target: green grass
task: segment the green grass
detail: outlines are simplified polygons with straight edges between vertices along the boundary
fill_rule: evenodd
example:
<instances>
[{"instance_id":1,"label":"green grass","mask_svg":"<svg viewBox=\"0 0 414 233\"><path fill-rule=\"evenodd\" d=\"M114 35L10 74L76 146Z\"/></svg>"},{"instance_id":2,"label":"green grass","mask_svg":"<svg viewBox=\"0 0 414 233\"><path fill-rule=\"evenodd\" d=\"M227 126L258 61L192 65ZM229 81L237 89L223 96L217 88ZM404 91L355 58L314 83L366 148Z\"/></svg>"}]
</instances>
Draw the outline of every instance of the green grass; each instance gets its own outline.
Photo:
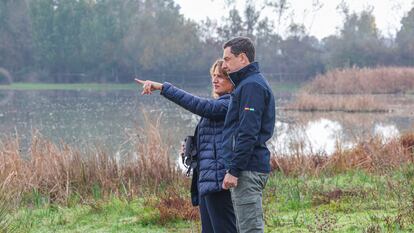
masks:
<instances>
[{"instance_id":1,"label":"green grass","mask_svg":"<svg viewBox=\"0 0 414 233\"><path fill-rule=\"evenodd\" d=\"M267 232L387 232L414 232L414 208L413 204L414 196L412 191L414 180L405 174L395 173L392 177L371 175L361 172L350 172L331 177L325 176L317 178L308 177L290 178L279 174L270 178L265 195L265 204ZM342 192L341 196L334 196L335 192Z\"/></svg>"},{"instance_id":2,"label":"green grass","mask_svg":"<svg viewBox=\"0 0 414 233\"><path fill-rule=\"evenodd\" d=\"M360 171L352 171L345 174L339 174L332 176L308 177L287 177L278 173L272 175L268 182L264 195L264 202L266 225L266 232L414 232L414 168L410 167L390 174L381 176L368 174ZM17 227L17 232L199 232L200 225L199 221L187 221L177 220L160 225L160 216L157 208L147 202L142 198L135 198L132 202L117 198L113 198L109 200L97 200L87 205L74 204L66 207L47 204L39 207L21 208L14 215L13 225ZM330 195L336 192L342 192L340 196Z\"/></svg>"},{"instance_id":3,"label":"green grass","mask_svg":"<svg viewBox=\"0 0 414 233\"><path fill-rule=\"evenodd\" d=\"M163 232L191 232L191 228L197 229L198 225L183 221L176 221L163 225L157 224L159 217L158 211L154 208L146 206L143 199L136 199L130 202L116 198L104 202L100 201L87 205L77 205L69 208L55 205L49 205L39 208L23 208L17 212L14 220L13 225L17 227L17 232L98 232L146 232L150 233Z\"/></svg>"},{"instance_id":4,"label":"green grass","mask_svg":"<svg viewBox=\"0 0 414 233\"><path fill-rule=\"evenodd\" d=\"M39 83L14 83L10 85L0 85L0 90L90 90L94 91L105 90L134 90L138 88L135 83L125 84L109 84L87 83L65 84L40 83Z\"/></svg>"}]
</instances>

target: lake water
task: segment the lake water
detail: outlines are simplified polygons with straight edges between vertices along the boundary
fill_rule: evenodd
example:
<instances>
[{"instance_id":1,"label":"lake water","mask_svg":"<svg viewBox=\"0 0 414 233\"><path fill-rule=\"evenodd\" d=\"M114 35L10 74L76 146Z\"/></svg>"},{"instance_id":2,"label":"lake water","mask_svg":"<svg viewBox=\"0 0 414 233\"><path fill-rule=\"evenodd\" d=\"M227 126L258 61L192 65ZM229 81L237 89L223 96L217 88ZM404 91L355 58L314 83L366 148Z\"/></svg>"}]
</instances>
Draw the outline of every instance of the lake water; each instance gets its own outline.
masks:
<instances>
[{"instance_id":1,"label":"lake water","mask_svg":"<svg viewBox=\"0 0 414 233\"><path fill-rule=\"evenodd\" d=\"M33 133L38 132L57 143L61 141L80 148L90 145L100 145L116 153L137 126L142 126L144 121L143 112L149 113L150 118L155 118L161 114L161 129L164 136L174 149L178 149L182 138L192 133L199 118L186 111L157 94L149 96L141 96L138 91L128 90L106 91L12 91L0 90L0 137L7 137L18 134L22 141L23 147L29 143ZM396 113L354 114L337 112L333 113L308 113L293 111L284 111L277 109L276 133L269 144L277 153L288 154L292 153L292 148L298 141L303 143L305 152L319 152L329 154L334 151L336 143L340 142L343 147L351 147L356 140L372 135L380 135L385 140L395 137L404 132L413 128L414 116L411 112L404 114ZM276 93L278 109L291 99L291 93ZM196 92L202 96L209 96L209 90L200 88L189 88L189 92Z\"/></svg>"}]
</instances>

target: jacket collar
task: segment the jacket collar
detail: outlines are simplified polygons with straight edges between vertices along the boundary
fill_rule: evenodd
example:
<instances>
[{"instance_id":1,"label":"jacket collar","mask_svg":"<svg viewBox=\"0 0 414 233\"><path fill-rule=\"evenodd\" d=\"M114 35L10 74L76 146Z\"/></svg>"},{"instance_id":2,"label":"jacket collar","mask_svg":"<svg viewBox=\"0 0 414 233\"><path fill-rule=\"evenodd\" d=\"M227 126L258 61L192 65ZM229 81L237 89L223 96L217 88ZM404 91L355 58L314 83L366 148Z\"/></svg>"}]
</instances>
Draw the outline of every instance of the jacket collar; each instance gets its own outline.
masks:
<instances>
[{"instance_id":1,"label":"jacket collar","mask_svg":"<svg viewBox=\"0 0 414 233\"><path fill-rule=\"evenodd\" d=\"M217 99L229 99L230 98L230 94L225 94L221 96Z\"/></svg>"},{"instance_id":2,"label":"jacket collar","mask_svg":"<svg viewBox=\"0 0 414 233\"><path fill-rule=\"evenodd\" d=\"M240 82L249 76L254 73L258 73L259 71L259 67L258 62L253 62L248 65L237 71L233 72L229 74L230 79L234 85L236 88Z\"/></svg>"}]
</instances>

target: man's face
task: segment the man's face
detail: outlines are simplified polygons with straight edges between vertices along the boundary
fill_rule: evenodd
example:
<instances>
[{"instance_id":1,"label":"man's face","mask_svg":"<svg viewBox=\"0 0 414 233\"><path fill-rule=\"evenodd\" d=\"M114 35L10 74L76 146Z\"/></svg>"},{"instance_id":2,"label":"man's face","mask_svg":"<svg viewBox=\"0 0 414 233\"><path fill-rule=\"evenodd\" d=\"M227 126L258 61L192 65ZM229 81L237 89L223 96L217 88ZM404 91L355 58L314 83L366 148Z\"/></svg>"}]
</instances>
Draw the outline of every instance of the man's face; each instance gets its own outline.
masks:
<instances>
[{"instance_id":1,"label":"man's face","mask_svg":"<svg viewBox=\"0 0 414 233\"><path fill-rule=\"evenodd\" d=\"M228 47L224 49L223 53L223 57L224 63L223 61L222 69L230 73L237 71L246 66L243 56L242 55L244 54L238 54L240 55L236 56L232 53L231 52L231 47Z\"/></svg>"}]
</instances>

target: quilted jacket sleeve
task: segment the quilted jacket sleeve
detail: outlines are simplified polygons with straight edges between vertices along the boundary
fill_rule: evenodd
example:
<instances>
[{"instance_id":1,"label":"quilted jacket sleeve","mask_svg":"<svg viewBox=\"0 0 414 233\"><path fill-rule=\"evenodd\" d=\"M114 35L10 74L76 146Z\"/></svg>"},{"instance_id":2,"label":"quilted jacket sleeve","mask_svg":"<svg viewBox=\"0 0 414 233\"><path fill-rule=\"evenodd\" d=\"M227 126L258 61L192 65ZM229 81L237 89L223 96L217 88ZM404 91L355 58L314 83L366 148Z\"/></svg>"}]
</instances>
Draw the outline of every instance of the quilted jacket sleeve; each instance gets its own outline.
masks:
<instances>
[{"instance_id":1,"label":"quilted jacket sleeve","mask_svg":"<svg viewBox=\"0 0 414 233\"><path fill-rule=\"evenodd\" d=\"M167 82L165 82L161 91L161 95L189 111L202 117L203 117L215 120L221 120L225 119L229 103L229 96L224 96L218 99L212 99L204 98L193 95L178 88Z\"/></svg>"}]
</instances>

